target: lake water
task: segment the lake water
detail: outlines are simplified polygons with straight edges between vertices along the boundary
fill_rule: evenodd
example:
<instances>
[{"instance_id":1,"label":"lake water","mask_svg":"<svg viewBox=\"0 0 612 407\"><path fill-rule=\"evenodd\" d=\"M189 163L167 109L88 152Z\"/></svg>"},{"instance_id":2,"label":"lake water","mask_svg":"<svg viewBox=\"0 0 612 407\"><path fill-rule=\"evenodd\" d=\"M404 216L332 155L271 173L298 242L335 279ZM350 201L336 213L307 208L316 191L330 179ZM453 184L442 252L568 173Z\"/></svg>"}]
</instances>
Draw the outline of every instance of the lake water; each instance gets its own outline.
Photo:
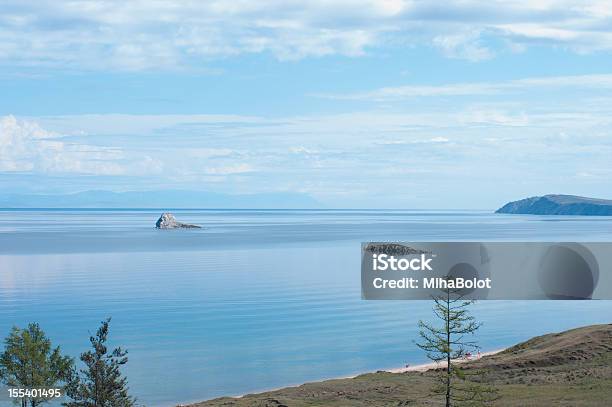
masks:
<instances>
[{"instance_id":1,"label":"lake water","mask_svg":"<svg viewBox=\"0 0 612 407\"><path fill-rule=\"evenodd\" d=\"M416 349L417 321L431 317L428 301L363 301L360 297L360 242L373 240L442 241L459 240L612 241L612 218L542 217L490 214L482 212L400 211L302 211L174 210L178 220L203 225L206 229L165 231L152 228L160 211L132 210L1 210L0 217L0 336L6 336L13 325L24 326L30 322L38 322L55 344L74 357L88 348L88 337L105 317L112 316L111 343L128 348L130 360L125 370L133 394L147 406L163 406L280 387L305 382L424 362L424 355ZM477 336L483 349L498 349L536 335L594 323L609 323L612 319L612 301L537 302L483 301L474 306L474 313L484 324Z\"/></svg>"}]
</instances>

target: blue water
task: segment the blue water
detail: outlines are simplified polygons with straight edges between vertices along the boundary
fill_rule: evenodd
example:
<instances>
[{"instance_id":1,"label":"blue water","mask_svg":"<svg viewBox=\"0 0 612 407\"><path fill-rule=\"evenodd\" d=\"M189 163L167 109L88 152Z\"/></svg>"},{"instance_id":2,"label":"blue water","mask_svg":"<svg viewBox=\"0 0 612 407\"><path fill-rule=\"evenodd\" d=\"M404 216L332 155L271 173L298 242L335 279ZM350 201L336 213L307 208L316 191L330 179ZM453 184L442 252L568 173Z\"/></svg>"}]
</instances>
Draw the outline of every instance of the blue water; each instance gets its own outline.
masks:
<instances>
[{"instance_id":1,"label":"blue water","mask_svg":"<svg viewBox=\"0 0 612 407\"><path fill-rule=\"evenodd\" d=\"M398 211L174 211L179 220L207 226L200 230L159 231L152 227L160 212L156 211L31 210L27 211L0 210L0 335L5 337L12 325L24 326L31 321L39 322L52 340L73 357L88 348L88 336L96 330L100 320L112 315L111 343L128 348L130 360L125 370L133 394L147 406L166 406L225 395L233 395L426 361L423 354L416 349L417 320L430 318L430 303L418 301L364 301L360 299L359 242L373 240L517 240L612 241L612 218L544 217L496 215L480 212ZM536 335L589 324L612 322L612 301L520 302L484 301L474 305L474 313L484 324L477 336L484 350L501 348Z\"/></svg>"}]
</instances>

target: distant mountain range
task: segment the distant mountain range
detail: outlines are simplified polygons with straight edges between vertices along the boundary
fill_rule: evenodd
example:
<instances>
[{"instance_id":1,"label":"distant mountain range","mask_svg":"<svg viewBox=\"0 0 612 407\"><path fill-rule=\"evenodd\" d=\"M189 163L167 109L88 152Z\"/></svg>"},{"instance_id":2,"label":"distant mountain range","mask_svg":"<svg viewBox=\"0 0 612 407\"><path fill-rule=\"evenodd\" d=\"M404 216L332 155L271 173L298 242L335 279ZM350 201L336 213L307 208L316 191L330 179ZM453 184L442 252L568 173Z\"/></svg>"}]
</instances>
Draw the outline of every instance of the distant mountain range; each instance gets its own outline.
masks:
<instances>
[{"instance_id":1,"label":"distant mountain range","mask_svg":"<svg viewBox=\"0 0 612 407\"><path fill-rule=\"evenodd\" d=\"M321 206L316 200L306 194L286 192L236 195L198 191L176 190L119 192L103 191L94 190L68 194L0 194L0 207L7 208L156 208L235 208L240 209L250 208L254 209L269 208L286 208L290 209L303 208L317 208Z\"/></svg>"},{"instance_id":2,"label":"distant mountain range","mask_svg":"<svg viewBox=\"0 0 612 407\"><path fill-rule=\"evenodd\" d=\"M575 215L598 216L612 216L612 200L608 200L568 195L547 195L532 197L507 203L495 213L518 214L555 215Z\"/></svg>"}]
</instances>

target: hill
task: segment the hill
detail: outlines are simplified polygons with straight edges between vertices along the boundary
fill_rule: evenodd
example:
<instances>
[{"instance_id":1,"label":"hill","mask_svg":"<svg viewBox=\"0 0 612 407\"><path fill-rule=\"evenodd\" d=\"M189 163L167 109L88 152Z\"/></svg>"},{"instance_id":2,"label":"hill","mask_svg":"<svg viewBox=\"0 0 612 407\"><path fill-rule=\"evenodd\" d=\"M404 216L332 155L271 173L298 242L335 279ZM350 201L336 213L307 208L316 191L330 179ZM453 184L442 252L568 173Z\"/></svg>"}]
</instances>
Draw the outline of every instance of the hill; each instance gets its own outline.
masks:
<instances>
[{"instance_id":1,"label":"hill","mask_svg":"<svg viewBox=\"0 0 612 407\"><path fill-rule=\"evenodd\" d=\"M496 213L517 214L554 215L575 215L598 216L612 216L612 200L608 200L568 195L547 195L528 198L508 203L496 211Z\"/></svg>"},{"instance_id":2,"label":"hill","mask_svg":"<svg viewBox=\"0 0 612 407\"><path fill-rule=\"evenodd\" d=\"M495 406L609 406L612 398L612 324L590 326L537 337L509 348L502 352L461 365L469 369L486 369L490 381L499 389L501 398L496 402ZM443 401L429 396L429 390L434 384L434 371L397 373L380 372L361 375L350 379L340 379L306 384L258 394L252 394L239 398L221 398L194 404L189 407L263 407L350 406L355 407L378 406L441 406Z\"/></svg>"}]
</instances>

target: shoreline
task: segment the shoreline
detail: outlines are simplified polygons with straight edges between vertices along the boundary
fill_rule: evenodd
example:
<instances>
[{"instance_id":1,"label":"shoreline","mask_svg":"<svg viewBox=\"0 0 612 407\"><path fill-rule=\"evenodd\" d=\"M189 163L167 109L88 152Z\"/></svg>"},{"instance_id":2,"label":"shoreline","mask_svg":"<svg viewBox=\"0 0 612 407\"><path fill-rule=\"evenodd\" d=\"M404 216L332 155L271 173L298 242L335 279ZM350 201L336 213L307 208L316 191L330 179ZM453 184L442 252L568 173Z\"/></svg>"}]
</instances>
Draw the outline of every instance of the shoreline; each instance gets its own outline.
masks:
<instances>
[{"instance_id":1,"label":"shoreline","mask_svg":"<svg viewBox=\"0 0 612 407\"><path fill-rule=\"evenodd\" d=\"M445 364L441 363L430 362L416 365L410 365L406 367L388 369L382 371L393 373L420 372L423 372L441 367ZM461 358L463 359L454 359L453 362L458 364L462 364L468 362L478 360L483 357L493 355L501 352L507 348L501 348L491 351L481 352L480 357L473 357L469 359ZM347 377L348 378L353 378L357 376Z\"/></svg>"},{"instance_id":2,"label":"shoreline","mask_svg":"<svg viewBox=\"0 0 612 407\"><path fill-rule=\"evenodd\" d=\"M612 335L612 322L575 328L560 332L552 332L531 338L505 349L489 350L474 357L455 359L455 364L487 370L488 379L497 390L501 399L511 401L511 405L557 405L561 398L577 406L608 406L612 390L609 383L612 378L612 350L609 346ZM420 405L437 382L438 373L445 375L445 360L438 363L425 363L374 371L360 375L356 373L348 378L318 379L295 386L288 386L275 390L253 392L235 397L218 397L198 402L187 407L248 407L257 405L298 406L350 405L357 407L369 407L373 405L401 405L407 402Z\"/></svg>"},{"instance_id":3,"label":"shoreline","mask_svg":"<svg viewBox=\"0 0 612 407\"><path fill-rule=\"evenodd\" d=\"M176 407L186 407L195 404L215 399L224 397L236 399L240 399L249 395L271 392L293 387L298 387L307 383L315 383L333 380L352 379L365 374L380 372L396 373L419 372L423 372L437 368L438 364L431 362L403 367L381 369L374 371L368 371L346 376L339 376L328 378L321 378L313 381L296 384L285 385L281 387L270 388L237 395L222 396L211 399L185 403L186 404L177 404ZM480 353L480 358L474 357L470 359L454 359L453 362L460 364L479 359L486 356L490 356L501 352L507 348L501 348Z\"/></svg>"}]
</instances>

